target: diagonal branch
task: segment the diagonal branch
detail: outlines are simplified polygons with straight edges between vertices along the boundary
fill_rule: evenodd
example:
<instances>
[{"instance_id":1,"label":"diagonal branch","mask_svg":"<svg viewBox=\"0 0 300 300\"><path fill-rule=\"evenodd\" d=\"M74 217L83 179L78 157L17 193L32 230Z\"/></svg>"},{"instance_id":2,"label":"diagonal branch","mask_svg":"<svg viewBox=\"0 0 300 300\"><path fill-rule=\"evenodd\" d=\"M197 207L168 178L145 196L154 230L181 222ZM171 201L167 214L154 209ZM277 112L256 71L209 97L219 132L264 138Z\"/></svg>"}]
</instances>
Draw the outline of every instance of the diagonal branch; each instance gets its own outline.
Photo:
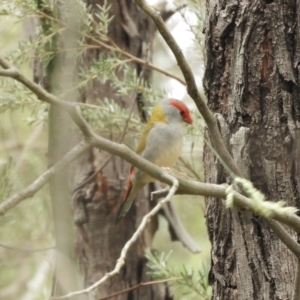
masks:
<instances>
[{"instance_id":1,"label":"diagonal branch","mask_svg":"<svg viewBox=\"0 0 300 300\"><path fill-rule=\"evenodd\" d=\"M12 78L18 74L16 69L12 68L8 69L6 69L0 70L0 76L8 77L12 77Z\"/></svg>"},{"instance_id":2,"label":"diagonal branch","mask_svg":"<svg viewBox=\"0 0 300 300\"><path fill-rule=\"evenodd\" d=\"M175 193L178 188L179 184L178 180L173 176L169 175L171 174L164 173L164 175L171 183L172 181L172 186L169 191L168 195L162 200L147 214L143 218L139 226L135 232L132 236L127 242L122 249L121 254L114 269L110 272L106 273L106 275L89 287L85 289L75 292L71 292L66 295L57 297L52 297L52 299L65 299L84 294L88 294L94 290L110 278L118 274L125 263L126 256L129 249L132 245L136 241L147 225L148 221L162 208L164 204L170 201L172 197Z\"/></svg>"},{"instance_id":3,"label":"diagonal branch","mask_svg":"<svg viewBox=\"0 0 300 300\"><path fill-rule=\"evenodd\" d=\"M229 171L233 177L237 176L240 177L244 177L233 159L227 149L222 139L218 126L217 121L211 111L208 107L205 100L201 96L198 90L194 76L191 69L186 60L183 54L181 49L167 28L159 13L156 12L152 7L147 4L145 0L135 0L135 3L147 14L151 17L156 25L158 30L166 42L173 53L182 72L186 82L187 86L187 91L190 96L194 101L199 111L203 117L207 125L210 135L213 144L220 158Z\"/></svg>"},{"instance_id":4,"label":"diagonal branch","mask_svg":"<svg viewBox=\"0 0 300 300\"><path fill-rule=\"evenodd\" d=\"M50 168L46 171L40 176L30 185L11 197L0 204L0 216L3 216L7 211L11 209L22 201L32 196L38 191L50 180L52 176L63 168L88 149L91 148L87 141L83 141L76 146L71 150L56 164Z\"/></svg>"},{"instance_id":5,"label":"diagonal branch","mask_svg":"<svg viewBox=\"0 0 300 300\"><path fill-rule=\"evenodd\" d=\"M276 234L283 243L289 248L291 252L293 252L298 259L300 258L300 246L291 236L283 227L281 224L276 221L267 219L265 219L265 220L269 226Z\"/></svg>"}]
</instances>

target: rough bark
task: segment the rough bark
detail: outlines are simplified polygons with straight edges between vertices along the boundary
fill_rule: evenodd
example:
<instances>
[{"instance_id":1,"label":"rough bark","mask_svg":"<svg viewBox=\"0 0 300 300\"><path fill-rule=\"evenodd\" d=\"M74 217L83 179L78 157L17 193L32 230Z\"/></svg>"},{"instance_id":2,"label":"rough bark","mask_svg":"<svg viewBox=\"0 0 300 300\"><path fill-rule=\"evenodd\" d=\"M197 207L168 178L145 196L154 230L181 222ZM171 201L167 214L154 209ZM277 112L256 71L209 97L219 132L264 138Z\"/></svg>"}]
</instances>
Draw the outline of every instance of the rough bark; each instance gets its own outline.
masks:
<instances>
[{"instance_id":1,"label":"rough bark","mask_svg":"<svg viewBox=\"0 0 300 300\"><path fill-rule=\"evenodd\" d=\"M120 254L122 248L126 242L131 237L143 215L149 210L148 193L146 189L135 202L127 215L119 224L115 224L116 211L121 201L129 172L129 166L126 162L119 158L103 152L92 151L82 159L75 169L75 186L81 183L98 168L104 164L103 168L97 175L94 181L79 189L74 195L74 219L77 230L77 248L78 256L85 286L89 286L101 278L109 271L113 269ZM108 2L111 6L109 14L115 16L109 28L109 35L118 46L128 52L147 61L151 52L151 43L155 30L151 20L131 1L120 0ZM89 299L96 299L109 295L150 279L146 272L144 253L145 248L150 246L152 238L157 226L155 219L140 240L129 251L125 266L120 275L112 278L98 288L95 292L91 294ZM82 92L81 102L96 104L96 98L106 98L114 99L121 107L130 107L132 102L138 100L118 95L109 83L102 85L99 80L95 80L91 87ZM167 286L148 286L118 296L113 299L169 299ZM84 54L84 66L88 67L102 53L103 49L91 49ZM97 12L97 5L103 5L104 1L96 1L86 0L86 4L92 8L93 12ZM143 80L150 81L150 71L146 69L142 73ZM109 137L111 140L118 141L120 135L112 132ZM141 65L134 65L139 75L142 69Z\"/></svg>"},{"instance_id":2,"label":"rough bark","mask_svg":"<svg viewBox=\"0 0 300 300\"><path fill-rule=\"evenodd\" d=\"M299 84L300 34L300 1L239 1L235 0L213 1L207 0L207 17L205 29L206 39L206 68L204 83L209 106L216 114L224 140L245 176L272 201L285 200L291 205L299 206L300 184L299 144L300 126ZM252 214L234 209L225 209L223 201L216 199L207 199L207 222L210 239L212 243L212 261L210 280L213 287L213 299L292 299L294 282L296 277L296 260L286 247L282 244L262 219ZM230 181L224 169L207 146L204 153L206 178L207 182L222 183Z\"/></svg>"}]
</instances>

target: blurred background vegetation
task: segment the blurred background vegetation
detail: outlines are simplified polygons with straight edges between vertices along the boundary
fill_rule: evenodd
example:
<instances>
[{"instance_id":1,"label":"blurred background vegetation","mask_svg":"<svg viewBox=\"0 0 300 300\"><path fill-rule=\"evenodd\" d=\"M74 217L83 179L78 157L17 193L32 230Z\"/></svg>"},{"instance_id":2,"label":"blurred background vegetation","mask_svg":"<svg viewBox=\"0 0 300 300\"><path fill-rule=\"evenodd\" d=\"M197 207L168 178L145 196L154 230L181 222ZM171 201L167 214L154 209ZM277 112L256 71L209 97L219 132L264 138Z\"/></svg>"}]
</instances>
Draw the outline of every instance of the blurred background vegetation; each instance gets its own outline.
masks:
<instances>
[{"instance_id":1,"label":"blurred background vegetation","mask_svg":"<svg viewBox=\"0 0 300 300\"><path fill-rule=\"evenodd\" d=\"M8 299L48 299L50 292L53 273L53 253L52 249L55 245L49 192L47 185L32 197L22 202L0 218L0 299ZM4 201L9 196L14 194L34 181L47 167L47 110L45 104L36 101L32 95L19 85L14 83L10 79L0 78L0 201ZM208 272L210 261L210 246L205 225L205 205L203 200L198 197L176 196L174 200L182 221L186 229L202 248L201 254L192 254L178 242L172 242L169 236L166 221L160 217L159 230L155 236L153 247L161 253L169 254L167 265L178 273L183 272L194 273L197 282L198 270ZM201 29L204 15L204 7L194 0L184 9L174 15L167 24L181 46L192 67L200 89L203 69ZM183 155L184 159L190 166L186 167L180 160L177 165L178 169L197 179L203 179L202 152L203 141L201 131L203 124L193 105L188 98L185 88L176 81L154 71L153 78L153 88L160 93L186 101L194 112L197 128L188 132L186 144ZM0 19L0 55L11 57L20 55L22 48L29 38L28 31L31 25L30 20L6 15L1 10ZM180 72L173 56L157 33L154 45L153 63L180 77ZM181 286L173 288L177 299L203 299L200 295L194 292L192 288ZM23 60L18 60L18 67L31 79L33 75L30 54ZM135 120L134 125L139 130L141 125Z\"/></svg>"}]
</instances>

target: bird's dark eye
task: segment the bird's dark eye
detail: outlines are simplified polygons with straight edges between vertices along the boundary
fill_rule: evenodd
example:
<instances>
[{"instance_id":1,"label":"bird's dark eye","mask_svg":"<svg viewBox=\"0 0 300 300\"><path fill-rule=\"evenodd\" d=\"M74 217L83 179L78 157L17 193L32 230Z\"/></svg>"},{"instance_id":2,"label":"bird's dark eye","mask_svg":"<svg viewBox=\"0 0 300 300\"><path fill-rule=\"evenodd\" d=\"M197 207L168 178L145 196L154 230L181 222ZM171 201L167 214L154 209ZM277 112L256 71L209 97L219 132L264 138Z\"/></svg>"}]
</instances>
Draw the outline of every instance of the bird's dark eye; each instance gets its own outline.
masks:
<instances>
[{"instance_id":1,"label":"bird's dark eye","mask_svg":"<svg viewBox=\"0 0 300 300\"><path fill-rule=\"evenodd\" d=\"M181 109L180 114L183 118L185 115L184 111L182 110Z\"/></svg>"}]
</instances>

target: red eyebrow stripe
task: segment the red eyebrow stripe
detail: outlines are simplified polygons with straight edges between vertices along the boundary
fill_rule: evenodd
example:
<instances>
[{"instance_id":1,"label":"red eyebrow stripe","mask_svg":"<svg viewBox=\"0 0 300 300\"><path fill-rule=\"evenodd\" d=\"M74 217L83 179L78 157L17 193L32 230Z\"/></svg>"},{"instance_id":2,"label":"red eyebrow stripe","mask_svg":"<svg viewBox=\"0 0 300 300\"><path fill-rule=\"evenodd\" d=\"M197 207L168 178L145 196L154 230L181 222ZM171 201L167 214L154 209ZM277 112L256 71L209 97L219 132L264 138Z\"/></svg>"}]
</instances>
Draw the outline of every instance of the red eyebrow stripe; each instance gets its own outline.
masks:
<instances>
[{"instance_id":1,"label":"red eyebrow stripe","mask_svg":"<svg viewBox=\"0 0 300 300\"><path fill-rule=\"evenodd\" d=\"M175 100L171 100L170 103L172 105L176 107L181 110L188 111L188 110L187 106L183 103Z\"/></svg>"}]
</instances>

